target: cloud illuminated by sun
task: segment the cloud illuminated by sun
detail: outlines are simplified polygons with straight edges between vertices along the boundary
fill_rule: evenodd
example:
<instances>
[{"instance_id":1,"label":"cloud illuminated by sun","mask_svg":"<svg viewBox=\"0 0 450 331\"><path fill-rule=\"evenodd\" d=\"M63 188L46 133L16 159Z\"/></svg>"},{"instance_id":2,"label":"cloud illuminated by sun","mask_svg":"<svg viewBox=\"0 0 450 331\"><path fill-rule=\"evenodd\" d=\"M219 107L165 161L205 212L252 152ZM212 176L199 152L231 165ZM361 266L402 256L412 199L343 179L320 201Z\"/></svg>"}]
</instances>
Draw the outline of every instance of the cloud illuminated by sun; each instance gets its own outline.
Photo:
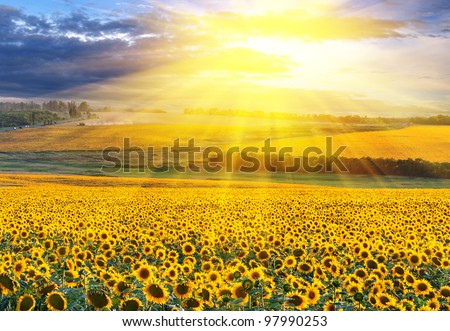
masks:
<instances>
[{"instance_id":1,"label":"cloud illuminated by sun","mask_svg":"<svg viewBox=\"0 0 450 331\"><path fill-rule=\"evenodd\" d=\"M89 82L55 92L55 96L86 98L95 102L113 103L125 106L147 106L179 111L186 107L248 108L275 111L393 114L445 112L450 108L450 76L446 51L450 46L446 25L450 16L447 6L436 0L425 3L414 0L410 2L367 0L323 0L309 1L287 0L278 1L264 0L190 0L141 1L139 11L124 13L120 21L102 21L74 15L71 20L83 20L82 29L61 19L50 19L44 23L59 24L58 40L52 45L64 44L60 38L80 49L85 44L92 49L101 44L99 52L83 50L79 57L64 55L68 59L39 66L43 70L58 68L57 72L87 72L80 80ZM33 21L22 14L25 26L29 27L26 38L37 28L30 25ZM132 9L132 3L123 8Z\"/></svg>"}]
</instances>

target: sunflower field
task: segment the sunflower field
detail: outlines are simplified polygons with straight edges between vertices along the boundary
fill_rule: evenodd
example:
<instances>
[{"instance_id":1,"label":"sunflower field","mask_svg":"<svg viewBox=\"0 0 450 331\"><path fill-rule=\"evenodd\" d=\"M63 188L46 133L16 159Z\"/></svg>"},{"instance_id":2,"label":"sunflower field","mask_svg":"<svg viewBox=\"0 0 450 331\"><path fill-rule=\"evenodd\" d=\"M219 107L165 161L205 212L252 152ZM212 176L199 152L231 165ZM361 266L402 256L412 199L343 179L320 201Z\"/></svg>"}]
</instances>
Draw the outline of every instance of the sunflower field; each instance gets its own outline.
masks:
<instances>
[{"instance_id":1,"label":"sunflower field","mask_svg":"<svg viewBox=\"0 0 450 331\"><path fill-rule=\"evenodd\" d=\"M0 310L352 310L449 310L450 303L450 189L343 189L274 184L239 184L145 180L127 182L113 179L68 179L57 181L29 179L25 175L18 180L0 178Z\"/></svg>"}]
</instances>

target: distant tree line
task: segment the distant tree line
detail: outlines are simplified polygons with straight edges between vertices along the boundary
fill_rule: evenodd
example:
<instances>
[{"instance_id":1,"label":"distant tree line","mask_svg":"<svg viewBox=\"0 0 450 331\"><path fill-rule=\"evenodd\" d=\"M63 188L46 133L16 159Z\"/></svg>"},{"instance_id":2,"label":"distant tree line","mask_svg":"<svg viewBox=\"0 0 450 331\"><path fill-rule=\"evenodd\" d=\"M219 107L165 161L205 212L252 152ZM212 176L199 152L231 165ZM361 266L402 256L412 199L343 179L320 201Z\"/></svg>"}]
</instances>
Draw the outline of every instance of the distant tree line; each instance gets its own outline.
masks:
<instances>
[{"instance_id":1,"label":"distant tree line","mask_svg":"<svg viewBox=\"0 0 450 331\"><path fill-rule=\"evenodd\" d=\"M85 101L81 102L78 106L75 101L64 102L60 100L51 100L41 104L33 102L0 102L0 113L4 112L23 111L32 111L37 110L53 112L58 113L68 113L70 118L79 118L83 113L87 115L88 118L91 117L91 112L93 111L89 104Z\"/></svg>"},{"instance_id":2,"label":"distant tree line","mask_svg":"<svg viewBox=\"0 0 450 331\"><path fill-rule=\"evenodd\" d=\"M341 162L346 166L350 174L368 174L373 175L396 176L420 177L431 178L443 178L450 179L450 163L447 162L443 163L427 161L419 158L417 159L409 159L377 158L366 157L362 158L340 158Z\"/></svg>"},{"instance_id":3,"label":"distant tree line","mask_svg":"<svg viewBox=\"0 0 450 331\"><path fill-rule=\"evenodd\" d=\"M29 111L14 111L0 112L0 127L17 127L29 125L35 125L42 124L47 125L54 124L54 122L61 119L57 114L52 112L39 110L35 111L27 110Z\"/></svg>"},{"instance_id":4,"label":"distant tree line","mask_svg":"<svg viewBox=\"0 0 450 331\"><path fill-rule=\"evenodd\" d=\"M450 116L442 115L436 115L438 116L427 117L429 118L421 117L415 117L410 119L412 123L430 125L450 125Z\"/></svg>"},{"instance_id":5,"label":"distant tree line","mask_svg":"<svg viewBox=\"0 0 450 331\"><path fill-rule=\"evenodd\" d=\"M0 112L10 111L14 111L35 110L42 110L42 105L32 101L30 102L0 102Z\"/></svg>"},{"instance_id":6,"label":"distant tree line","mask_svg":"<svg viewBox=\"0 0 450 331\"><path fill-rule=\"evenodd\" d=\"M314 122L340 123L353 124L371 124L378 123L383 124L398 123L424 124L429 125L450 125L450 116L441 115L430 117L395 118L385 117L372 117L353 115L338 116L327 114L299 114L283 112L266 112L258 110L226 109L211 108L207 109L201 108L186 108L184 111L185 114L210 115L229 116L251 117L260 118L269 118L292 119L301 121Z\"/></svg>"},{"instance_id":7,"label":"distant tree line","mask_svg":"<svg viewBox=\"0 0 450 331\"><path fill-rule=\"evenodd\" d=\"M441 178L450 179L450 163L431 162L419 158L413 159L374 158L370 157L355 158L339 157L339 161L343 164L348 171L348 174L357 175L371 175L394 176L418 177L431 178ZM311 168L315 168L318 170L305 170L305 166L298 170L298 173L305 173L309 172L318 173L325 173L327 168L324 166L328 163L333 173L347 173L341 171L331 159L322 156L320 157L300 158L301 164L307 165ZM273 165L277 172L285 172L287 168L293 165L293 160L292 156L287 155L284 162L274 159L271 160L271 165ZM233 171L239 171L241 166L248 166L249 164L238 159L233 162ZM259 162L259 172L264 172L268 171L264 168L263 155L257 155Z\"/></svg>"},{"instance_id":8,"label":"distant tree line","mask_svg":"<svg viewBox=\"0 0 450 331\"><path fill-rule=\"evenodd\" d=\"M65 102L60 100L50 100L41 104L33 102L0 102L0 127L10 127L41 124L52 124L56 121L66 119L67 117L73 119L81 118L84 114L88 119L93 117L92 112L93 110L88 103L84 101L77 105L78 104L74 101Z\"/></svg>"}]
</instances>

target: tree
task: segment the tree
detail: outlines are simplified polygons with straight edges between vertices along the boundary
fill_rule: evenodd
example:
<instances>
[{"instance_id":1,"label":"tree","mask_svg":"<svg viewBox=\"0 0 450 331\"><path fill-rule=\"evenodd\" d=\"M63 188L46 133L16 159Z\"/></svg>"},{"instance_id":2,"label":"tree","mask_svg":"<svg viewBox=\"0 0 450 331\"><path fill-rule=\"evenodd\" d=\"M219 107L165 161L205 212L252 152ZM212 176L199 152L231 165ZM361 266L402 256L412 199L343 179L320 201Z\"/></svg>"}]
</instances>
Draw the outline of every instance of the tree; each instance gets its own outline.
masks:
<instances>
[{"instance_id":1,"label":"tree","mask_svg":"<svg viewBox=\"0 0 450 331\"><path fill-rule=\"evenodd\" d=\"M68 106L69 114L70 118L75 118L80 117L80 114L77 107L76 103L74 101L70 101L69 103L68 101Z\"/></svg>"},{"instance_id":2,"label":"tree","mask_svg":"<svg viewBox=\"0 0 450 331\"><path fill-rule=\"evenodd\" d=\"M83 101L83 103L82 101L78 107L79 114L80 113L88 113L90 111L90 107L88 103L85 101Z\"/></svg>"}]
</instances>

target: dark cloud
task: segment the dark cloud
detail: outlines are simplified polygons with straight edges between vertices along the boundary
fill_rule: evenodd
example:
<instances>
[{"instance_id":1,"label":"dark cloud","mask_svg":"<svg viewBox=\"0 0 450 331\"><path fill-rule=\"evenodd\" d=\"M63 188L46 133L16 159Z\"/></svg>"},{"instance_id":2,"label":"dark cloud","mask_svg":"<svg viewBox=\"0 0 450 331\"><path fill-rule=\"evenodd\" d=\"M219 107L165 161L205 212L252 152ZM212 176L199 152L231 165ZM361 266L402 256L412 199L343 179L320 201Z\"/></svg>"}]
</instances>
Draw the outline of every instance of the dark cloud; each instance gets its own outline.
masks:
<instances>
[{"instance_id":1,"label":"dark cloud","mask_svg":"<svg viewBox=\"0 0 450 331\"><path fill-rule=\"evenodd\" d=\"M139 70L142 64L142 47L157 46L161 41L160 33L157 29L158 24L148 24L148 21L138 17L109 19L91 18L83 12L79 12L68 15L41 16L27 15L23 11L7 6L0 5L0 95L18 97L39 96L60 91L88 83L93 83L117 77ZM156 15L153 20L157 19Z\"/></svg>"}]
</instances>

